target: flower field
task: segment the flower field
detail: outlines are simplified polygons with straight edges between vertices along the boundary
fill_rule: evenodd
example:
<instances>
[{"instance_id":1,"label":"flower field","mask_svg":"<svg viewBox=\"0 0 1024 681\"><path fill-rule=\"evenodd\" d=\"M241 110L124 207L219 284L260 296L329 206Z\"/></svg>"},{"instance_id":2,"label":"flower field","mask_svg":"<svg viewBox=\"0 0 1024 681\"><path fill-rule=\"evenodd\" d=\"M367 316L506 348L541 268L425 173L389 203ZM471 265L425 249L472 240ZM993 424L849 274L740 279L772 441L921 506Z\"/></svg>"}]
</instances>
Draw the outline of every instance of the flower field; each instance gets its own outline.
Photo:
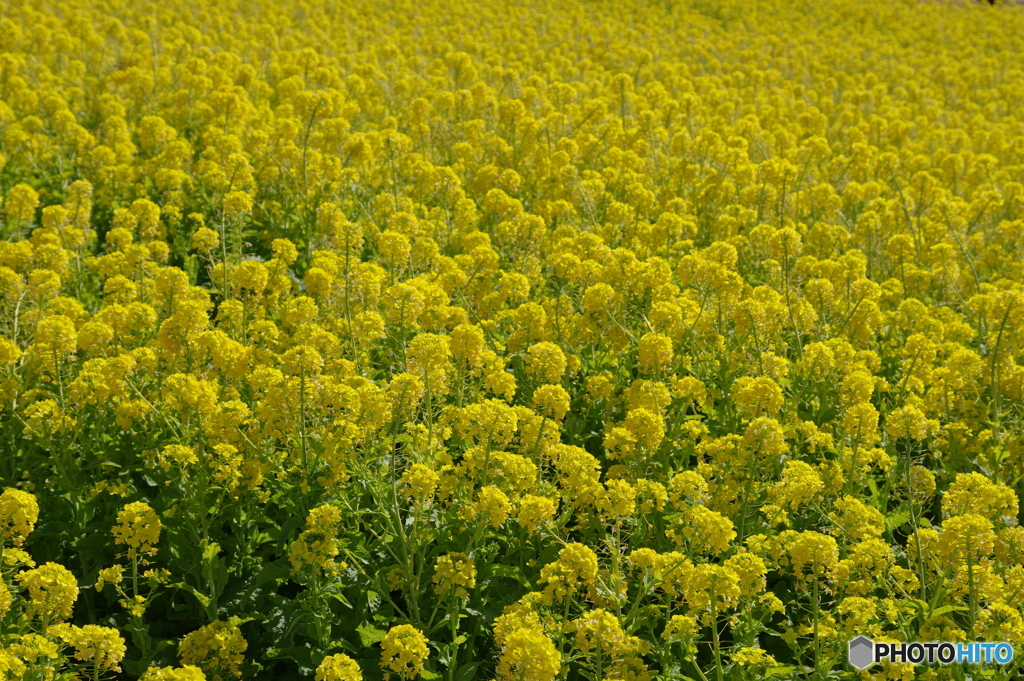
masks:
<instances>
[{"instance_id":1,"label":"flower field","mask_svg":"<svg viewBox=\"0 0 1024 681\"><path fill-rule=\"evenodd\" d=\"M477 0L384 1L8 0L0 12L0 681L66 679L400 681L744 681L758 679L1013 679L1024 666L1024 529L1018 523L1024 484L1024 7L920 0ZM859 634L877 641L1006 641L1019 647L1011 664L931 666L894 661L857 671L847 663L847 643Z\"/></svg>"}]
</instances>

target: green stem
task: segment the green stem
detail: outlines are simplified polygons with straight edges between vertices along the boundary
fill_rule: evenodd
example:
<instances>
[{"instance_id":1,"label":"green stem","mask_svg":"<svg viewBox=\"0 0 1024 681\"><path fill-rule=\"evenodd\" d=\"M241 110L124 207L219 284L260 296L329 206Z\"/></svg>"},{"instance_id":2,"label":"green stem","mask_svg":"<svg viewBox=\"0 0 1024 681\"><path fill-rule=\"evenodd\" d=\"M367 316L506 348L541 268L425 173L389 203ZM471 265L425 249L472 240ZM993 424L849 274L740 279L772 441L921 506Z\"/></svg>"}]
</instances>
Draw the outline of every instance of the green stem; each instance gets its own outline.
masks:
<instances>
[{"instance_id":1,"label":"green stem","mask_svg":"<svg viewBox=\"0 0 1024 681\"><path fill-rule=\"evenodd\" d=\"M721 649L717 618L717 605L714 587L714 580L712 580L712 586L710 590L710 595L712 620L713 652L714 652L716 677L717 681L723 681L723 673L721 655Z\"/></svg>"},{"instance_id":2,"label":"green stem","mask_svg":"<svg viewBox=\"0 0 1024 681\"><path fill-rule=\"evenodd\" d=\"M977 608L977 598L973 576L973 563L971 557L970 537L968 537L967 565L968 573L969 599L970 635L974 637L974 632L976 620Z\"/></svg>"},{"instance_id":3,"label":"green stem","mask_svg":"<svg viewBox=\"0 0 1024 681\"><path fill-rule=\"evenodd\" d=\"M449 681L454 681L457 665L458 639L457 633L459 621L459 614L455 608L450 615L450 623L453 645L452 654L449 667Z\"/></svg>"},{"instance_id":4,"label":"green stem","mask_svg":"<svg viewBox=\"0 0 1024 681\"><path fill-rule=\"evenodd\" d=\"M910 518L913 528L916 549L919 574L919 591L920 598L923 602L927 602L924 569L920 537L918 523L918 518L915 512L914 495L911 486L910 467L911 469L911 458L909 450L905 468L905 476L908 498L908 503L910 514Z\"/></svg>"},{"instance_id":5,"label":"green stem","mask_svg":"<svg viewBox=\"0 0 1024 681\"><path fill-rule=\"evenodd\" d=\"M818 579L814 574L814 603L813 612L814 644L814 668L815 678L820 678L819 668L820 662L819 614L820 608L820 596Z\"/></svg>"},{"instance_id":6,"label":"green stem","mask_svg":"<svg viewBox=\"0 0 1024 681\"><path fill-rule=\"evenodd\" d=\"M305 370L303 369L300 375L300 426L301 448L303 467L308 474L307 445L306 423L305 376Z\"/></svg>"}]
</instances>

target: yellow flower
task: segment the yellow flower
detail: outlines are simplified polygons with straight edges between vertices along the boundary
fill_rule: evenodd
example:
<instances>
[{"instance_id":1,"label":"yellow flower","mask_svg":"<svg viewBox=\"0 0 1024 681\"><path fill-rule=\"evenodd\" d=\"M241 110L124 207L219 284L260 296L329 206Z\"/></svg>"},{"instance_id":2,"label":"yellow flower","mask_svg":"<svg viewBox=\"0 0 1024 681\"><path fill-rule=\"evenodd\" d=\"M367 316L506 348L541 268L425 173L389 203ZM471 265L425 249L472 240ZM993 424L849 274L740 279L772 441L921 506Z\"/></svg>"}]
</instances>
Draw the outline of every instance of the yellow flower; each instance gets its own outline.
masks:
<instances>
[{"instance_id":1,"label":"yellow flower","mask_svg":"<svg viewBox=\"0 0 1024 681\"><path fill-rule=\"evenodd\" d=\"M744 647L735 651L731 656L732 661L742 667L749 667L753 666L762 667L767 667L775 664L775 658L759 648Z\"/></svg>"},{"instance_id":2,"label":"yellow flower","mask_svg":"<svg viewBox=\"0 0 1024 681\"><path fill-rule=\"evenodd\" d=\"M290 546L289 557L292 574L297 576L304 572L309 571L318 576L324 574L331 575L337 573L340 567L333 559L339 554L340 550L336 534L341 520L340 509L330 504L325 504L311 510L307 517L307 527Z\"/></svg>"},{"instance_id":3,"label":"yellow flower","mask_svg":"<svg viewBox=\"0 0 1024 681\"><path fill-rule=\"evenodd\" d=\"M16 343L4 336L0 335L0 367L6 367L15 363L22 355L21 350Z\"/></svg>"},{"instance_id":4,"label":"yellow flower","mask_svg":"<svg viewBox=\"0 0 1024 681\"><path fill-rule=\"evenodd\" d=\"M788 550L794 573L797 577L809 579L820 576L824 576L828 570L835 566L838 560L838 548L834 538L814 531L799 532L792 539Z\"/></svg>"},{"instance_id":5,"label":"yellow flower","mask_svg":"<svg viewBox=\"0 0 1024 681\"><path fill-rule=\"evenodd\" d=\"M550 522L557 512L558 504L555 499L527 494L520 500L519 505L518 524L532 534L537 532L541 526Z\"/></svg>"},{"instance_id":6,"label":"yellow flower","mask_svg":"<svg viewBox=\"0 0 1024 681\"><path fill-rule=\"evenodd\" d=\"M254 260L245 260L230 270L229 280L234 287L241 289L247 289L254 295L260 295L267 286L269 279L269 273L266 266L262 263Z\"/></svg>"},{"instance_id":7,"label":"yellow flower","mask_svg":"<svg viewBox=\"0 0 1024 681\"><path fill-rule=\"evenodd\" d=\"M65 414L56 401L51 398L34 402L28 405L24 412L26 425L22 432L26 435L30 434L45 437L66 433L77 425L77 420Z\"/></svg>"},{"instance_id":8,"label":"yellow flower","mask_svg":"<svg viewBox=\"0 0 1024 681\"><path fill-rule=\"evenodd\" d=\"M438 474L423 464L414 464L402 474L400 481L404 486L403 494L411 500L420 505L427 504L435 492L440 479Z\"/></svg>"},{"instance_id":9,"label":"yellow flower","mask_svg":"<svg viewBox=\"0 0 1024 681\"><path fill-rule=\"evenodd\" d=\"M990 556L994 550L995 536L991 522L985 517L973 514L966 514L949 518L943 521L937 540L938 554L946 565L951 567L961 564L978 564L982 559Z\"/></svg>"},{"instance_id":10,"label":"yellow flower","mask_svg":"<svg viewBox=\"0 0 1024 681\"><path fill-rule=\"evenodd\" d=\"M741 445L744 450L759 458L774 458L786 453L789 449L780 425L776 420L765 417L760 417L753 420L746 429L742 438Z\"/></svg>"},{"instance_id":11,"label":"yellow flower","mask_svg":"<svg viewBox=\"0 0 1024 681\"><path fill-rule=\"evenodd\" d=\"M886 420L886 430L891 437L898 439L922 440L929 434L931 427L923 412L918 408L912 405L899 408L890 413Z\"/></svg>"},{"instance_id":12,"label":"yellow flower","mask_svg":"<svg viewBox=\"0 0 1024 681\"><path fill-rule=\"evenodd\" d=\"M426 637L416 628L408 624L392 627L381 641L382 649L380 665L384 670L385 681L391 678L391 672L395 672L410 680L418 676L423 669L423 663L429 654Z\"/></svg>"},{"instance_id":13,"label":"yellow flower","mask_svg":"<svg viewBox=\"0 0 1024 681\"><path fill-rule=\"evenodd\" d=\"M938 615L928 619L920 626L919 635L921 640L934 641L962 641L966 640L966 632L959 628L955 622L946 616Z\"/></svg>"},{"instance_id":14,"label":"yellow flower","mask_svg":"<svg viewBox=\"0 0 1024 681\"><path fill-rule=\"evenodd\" d=\"M4 210L9 220L21 220L28 221L32 220L39 202L39 195L32 187L24 183L20 183L9 189L4 206Z\"/></svg>"},{"instance_id":15,"label":"yellow flower","mask_svg":"<svg viewBox=\"0 0 1024 681\"><path fill-rule=\"evenodd\" d=\"M298 250L294 243L288 239L281 238L274 239L271 245L272 251L275 257L287 266L292 266L298 257Z\"/></svg>"},{"instance_id":16,"label":"yellow flower","mask_svg":"<svg viewBox=\"0 0 1024 681\"><path fill-rule=\"evenodd\" d=\"M355 315L353 322L353 334L360 343L369 343L386 337L386 328L384 320L379 313L371 311L362 311Z\"/></svg>"},{"instance_id":17,"label":"yellow flower","mask_svg":"<svg viewBox=\"0 0 1024 681\"><path fill-rule=\"evenodd\" d=\"M635 487L625 480L609 480L605 485L605 489L597 501L597 506L603 517L610 520L620 520L632 516L636 509L636 501L637 493Z\"/></svg>"},{"instance_id":18,"label":"yellow flower","mask_svg":"<svg viewBox=\"0 0 1024 681\"><path fill-rule=\"evenodd\" d=\"M52 630L66 643L75 648L74 657L95 670L116 672L120 671L119 662L124 658L126 651L125 641L116 629L92 625L80 627L69 625L57 625Z\"/></svg>"},{"instance_id":19,"label":"yellow flower","mask_svg":"<svg viewBox=\"0 0 1024 681\"><path fill-rule=\"evenodd\" d=\"M496 530L504 523L512 510L512 506L506 494L500 489L493 485L488 485L480 490L477 501L472 504L471 511L474 516L479 518L484 522L488 522Z\"/></svg>"},{"instance_id":20,"label":"yellow flower","mask_svg":"<svg viewBox=\"0 0 1024 681\"><path fill-rule=\"evenodd\" d=\"M219 235L216 231L204 226L199 228L193 235L191 243L193 248L203 254L209 254L215 250L219 245L220 240Z\"/></svg>"},{"instance_id":21,"label":"yellow flower","mask_svg":"<svg viewBox=\"0 0 1024 681\"><path fill-rule=\"evenodd\" d=\"M534 407L543 415L556 421L561 421L569 409L570 401L568 392L560 385L542 385L535 390L532 399Z\"/></svg>"},{"instance_id":22,"label":"yellow flower","mask_svg":"<svg viewBox=\"0 0 1024 681\"><path fill-rule=\"evenodd\" d=\"M455 598L467 599L469 595L468 590L474 588L476 584L476 576L477 572L472 560L466 554L454 552L445 554L439 557L435 564L435 573L432 580L435 585L435 594L445 594L453 589Z\"/></svg>"},{"instance_id":23,"label":"yellow flower","mask_svg":"<svg viewBox=\"0 0 1024 681\"><path fill-rule=\"evenodd\" d=\"M184 665L193 665L202 669L209 679L241 678L240 667L247 644L238 627L219 620L186 635L179 645L179 657Z\"/></svg>"},{"instance_id":24,"label":"yellow flower","mask_svg":"<svg viewBox=\"0 0 1024 681\"><path fill-rule=\"evenodd\" d=\"M849 556L831 568L831 578L835 583L843 585L847 593L854 595L867 595L875 589L879 579L892 572L894 577L912 581L915 587L918 580L911 572L899 572L894 565L893 548L879 538L870 538L859 542L850 547Z\"/></svg>"},{"instance_id":25,"label":"yellow flower","mask_svg":"<svg viewBox=\"0 0 1024 681\"><path fill-rule=\"evenodd\" d=\"M909 474L909 491L912 497L919 503L926 503L933 497L936 489L935 475L928 469L920 465L912 465ZM955 516L960 511L948 513ZM945 504L947 497L943 497L943 500ZM901 485L905 482L901 480Z\"/></svg>"},{"instance_id":26,"label":"yellow flower","mask_svg":"<svg viewBox=\"0 0 1024 681\"><path fill-rule=\"evenodd\" d=\"M10 609L13 602L13 597L7 585L4 581L0 580L0 619L2 619Z\"/></svg>"},{"instance_id":27,"label":"yellow flower","mask_svg":"<svg viewBox=\"0 0 1024 681\"><path fill-rule=\"evenodd\" d=\"M359 665L351 658L344 654L336 654L325 657L316 670L315 681L362 681L362 674Z\"/></svg>"},{"instance_id":28,"label":"yellow flower","mask_svg":"<svg viewBox=\"0 0 1024 681\"><path fill-rule=\"evenodd\" d=\"M663 417L658 413L647 408L636 408L627 412L626 419L618 426L609 427L604 438L604 445L608 453L609 458L630 460L635 457L644 460L649 459L665 437L665 426Z\"/></svg>"},{"instance_id":29,"label":"yellow flower","mask_svg":"<svg viewBox=\"0 0 1024 681\"><path fill-rule=\"evenodd\" d=\"M328 14L291 0L254 13L243 3L10 1L0 11L0 414L9 424L0 457L0 562L1 678L116 675L77 660L56 634L73 635L75 580L49 563L37 569L25 547L71 566L56 550L82 544L65 518L37 518L79 498L81 517L113 518L120 560L88 578L118 595L93 599L97 624L119 609L163 618L174 604L149 593L189 575L146 570L143 598L125 584L149 553L190 557L189 526L199 523L226 549L202 582L247 572L244 544L270 546L264 529L282 528L292 584L248 594L285 611L304 591L367 586L341 559L397 556L374 581L398 590L395 614L416 618L413 588L454 608L461 597L493 597L480 556L519 563L536 587L495 621L493 642L461 632L454 672L483 659L503 681L568 677L653 681L633 628L642 620L668 657L723 658L722 677L764 678L775 663L750 632L779 624L778 669L835 659L855 627L874 638L1017 636L1024 583L1024 529L1018 522L1024 434L1024 197L1020 58L1024 14L1007 7L967 12L938 3L837 0L827 5L766 0L754 16L745 2L693 3L515 3L523 30L505 30L503 2L340 3ZM232 678L243 669L241 631L223 623L192 633L181 646L196 664L146 671L149 679ZM214 605L262 646L281 643L270 621L249 621L231 584ZM311 649L303 673L352 681L360 672L337 648ZM915 632L908 598L925 592L940 616ZM864 673L865 678L942 677L897 663ZM707 656L712 623L727 645L721 656ZM167 633L153 620L140 640ZM427 662L396 662L403 675Z\"/></svg>"},{"instance_id":30,"label":"yellow flower","mask_svg":"<svg viewBox=\"0 0 1024 681\"><path fill-rule=\"evenodd\" d=\"M618 296L613 288L609 285L605 283L598 283L587 288L584 294L582 305L584 310L593 314L604 312L610 309L616 304Z\"/></svg>"},{"instance_id":31,"label":"yellow flower","mask_svg":"<svg viewBox=\"0 0 1024 681\"><path fill-rule=\"evenodd\" d=\"M708 483L698 472L690 470L678 473L669 481L668 492L668 500L676 507L682 509L689 505L704 503L708 490Z\"/></svg>"},{"instance_id":32,"label":"yellow flower","mask_svg":"<svg viewBox=\"0 0 1024 681\"><path fill-rule=\"evenodd\" d=\"M545 383L554 384L559 383L566 369L567 365L565 354L559 346L551 342L544 341L530 346L525 357L527 374L536 376Z\"/></svg>"},{"instance_id":33,"label":"yellow flower","mask_svg":"<svg viewBox=\"0 0 1024 681\"><path fill-rule=\"evenodd\" d=\"M324 364L323 356L313 347L306 345L301 345L289 349L281 358L281 368L284 373L289 376L312 375L319 374Z\"/></svg>"},{"instance_id":34,"label":"yellow flower","mask_svg":"<svg viewBox=\"0 0 1024 681\"><path fill-rule=\"evenodd\" d=\"M701 620L706 624L711 624L711 611L720 616L726 609L737 606L741 593L738 574L726 566L703 563L695 565L685 575L687 579L683 586L685 600L690 604L691 614L700 613Z\"/></svg>"},{"instance_id":35,"label":"yellow flower","mask_svg":"<svg viewBox=\"0 0 1024 681\"><path fill-rule=\"evenodd\" d=\"M641 337L638 347L638 360L641 373L658 373L666 370L671 366L674 356L672 339L666 335L657 333L646 333Z\"/></svg>"},{"instance_id":36,"label":"yellow flower","mask_svg":"<svg viewBox=\"0 0 1024 681\"><path fill-rule=\"evenodd\" d=\"M21 636L16 642L9 645L7 651L29 665L40 665L45 669L61 657L61 648L57 642L48 637L33 633L29 633ZM56 625L50 631L53 639L57 639L56 635L64 626ZM0 678L4 678L1 674Z\"/></svg>"},{"instance_id":37,"label":"yellow flower","mask_svg":"<svg viewBox=\"0 0 1024 681\"><path fill-rule=\"evenodd\" d=\"M444 395L447 391L452 369L449 359L450 355L449 337L435 334L420 333L409 344L407 352L409 372L421 378L426 389L436 395Z\"/></svg>"},{"instance_id":38,"label":"yellow flower","mask_svg":"<svg viewBox=\"0 0 1024 681\"><path fill-rule=\"evenodd\" d=\"M0 649L0 678L4 681L19 681L25 677L26 665L19 659L5 650Z\"/></svg>"},{"instance_id":39,"label":"yellow flower","mask_svg":"<svg viewBox=\"0 0 1024 681\"><path fill-rule=\"evenodd\" d=\"M48 316L40 322L36 329L35 340L33 351L38 354L42 361L52 361L55 355L58 360L63 356L74 353L77 348L77 332L74 321L63 315Z\"/></svg>"},{"instance_id":40,"label":"yellow flower","mask_svg":"<svg viewBox=\"0 0 1024 681\"><path fill-rule=\"evenodd\" d=\"M1024 620L1016 607L1003 603L993 603L978 614L976 628L978 633L988 641L1006 641L1016 646L1024 643Z\"/></svg>"},{"instance_id":41,"label":"yellow flower","mask_svg":"<svg viewBox=\"0 0 1024 681\"><path fill-rule=\"evenodd\" d=\"M881 536L885 529L884 523L885 519L881 512L874 507L866 504L854 497L848 495L838 500L834 504L836 511L830 514L829 518L836 526L842 539L853 542L867 538Z\"/></svg>"},{"instance_id":42,"label":"yellow flower","mask_svg":"<svg viewBox=\"0 0 1024 681\"><path fill-rule=\"evenodd\" d=\"M685 640L698 632L700 628L696 620L691 617L683 615L673 615L666 624L661 636L666 640L675 642Z\"/></svg>"},{"instance_id":43,"label":"yellow flower","mask_svg":"<svg viewBox=\"0 0 1024 681\"><path fill-rule=\"evenodd\" d=\"M606 656L617 656L629 645L629 641L616 616L604 609L596 609L585 614L571 625L575 632L575 647L579 650L586 652L596 650Z\"/></svg>"},{"instance_id":44,"label":"yellow flower","mask_svg":"<svg viewBox=\"0 0 1024 681\"><path fill-rule=\"evenodd\" d=\"M600 400L605 399L613 394L615 387L613 380L604 374L599 374L588 377L586 381L587 392L593 400Z\"/></svg>"},{"instance_id":45,"label":"yellow flower","mask_svg":"<svg viewBox=\"0 0 1024 681\"><path fill-rule=\"evenodd\" d=\"M942 511L944 516L949 517L968 514L980 515L995 523L1000 523L1005 518L1016 519L1018 511L1018 499L1016 493L1007 486L995 483L981 473L971 472L969 473L958 473L955 480L942 498Z\"/></svg>"},{"instance_id":46,"label":"yellow flower","mask_svg":"<svg viewBox=\"0 0 1024 681\"><path fill-rule=\"evenodd\" d=\"M684 544L693 552L711 555L718 555L727 550L731 541L737 536L732 521L720 513L700 505L694 505L685 510L679 523L667 529L665 534L680 547Z\"/></svg>"},{"instance_id":47,"label":"yellow flower","mask_svg":"<svg viewBox=\"0 0 1024 681\"><path fill-rule=\"evenodd\" d=\"M185 445L177 444L173 444L164 446L157 456L156 460L159 466L166 472L170 471L173 468L177 468L184 474L188 472L191 467L199 462L199 460L194 448Z\"/></svg>"},{"instance_id":48,"label":"yellow flower","mask_svg":"<svg viewBox=\"0 0 1024 681\"><path fill-rule=\"evenodd\" d=\"M37 617L45 624L62 621L71 617L73 607L79 593L77 581L71 572L61 565L49 562L37 568L21 572L17 577L18 583L29 591L29 599L25 614L31 618Z\"/></svg>"},{"instance_id":49,"label":"yellow flower","mask_svg":"<svg viewBox=\"0 0 1024 681\"><path fill-rule=\"evenodd\" d=\"M535 628L519 628L504 636L496 671L498 678L504 681L553 681L561 670L561 656L551 639Z\"/></svg>"},{"instance_id":50,"label":"yellow flower","mask_svg":"<svg viewBox=\"0 0 1024 681\"><path fill-rule=\"evenodd\" d=\"M1024 528L1019 525L1013 526L1001 529L997 534L997 538L995 544L995 553L997 558L1005 564L1017 564L1024 563Z\"/></svg>"},{"instance_id":51,"label":"yellow flower","mask_svg":"<svg viewBox=\"0 0 1024 681\"><path fill-rule=\"evenodd\" d=\"M206 677L202 670L194 666L187 665L180 668L167 667L157 668L150 667L140 678L140 681L206 681Z\"/></svg>"},{"instance_id":52,"label":"yellow flower","mask_svg":"<svg viewBox=\"0 0 1024 681\"><path fill-rule=\"evenodd\" d=\"M583 544L572 542L561 549L557 560L544 566L541 571L540 582L547 584L544 591L545 597L549 599L554 598L557 602L561 603L566 595L574 594L581 585L592 585L597 576L598 566L597 556L592 549Z\"/></svg>"},{"instance_id":53,"label":"yellow flower","mask_svg":"<svg viewBox=\"0 0 1024 681\"><path fill-rule=\"evenodd\" d=\"M108 583L116 585L121 583L123 579L124 570L123 566L117 565L107 568L100 569L95 588L100 591Z\"/></svg>"},{"instance_id":54,"label":"yellow flower","mask_svg":"<svg viewBox=\"0 0 1024 681\"><path fill-rule=\"evenodd\" d=\"M10 538L14 546L21 546L27 537L33 530L38 519L39 511L35 496L29 493L9 487L0 496L0 546Z\"/></svg>"},{"instance_id":55,"label":"yellow flower","mask_svg":"<svg viewBox=\"0 0 1024 681\"><path fill-rule=\"evenodd\" d=\"M450 345L453 357L471 367L477 367L481 365L481 360L485 347L485 338L483 329L479 325L469 324L459 324L452 332L452 337Z\"/></svg>"},{"instance_id":56,"label":"yellow flower","mask_svg":"<svg viewBox=\"0 0 1024 681\"><path fill-rule=\"evenodd\" d=\"M776 418L784 402L782 389L772 378L763 377L741 377L733 384L733 397L745 417L752 419L761 416Z\"/></svg>"},{"instance_id":57,"label":"yellow flower","mask_svg":"<svg viewBox=\"0 0 1024 681\"><path fill-rule=\"evenodd\" d=\"M772 486L769 490L769 499L780 506L788 505L790 510L795 510L814 499L824 485L818 473L808 464L802 461L789 460L785 463L780 481Z\"/></svg>"},{"instance_id":58,"label":"yellow flower","mask_svg":"<svg viewBox=\"0 0 1024 681\"><path fill-rule=\"evenodd\" d=\"M226 217L230 219L238 219L242 216L252 212L253 200L251 195L245 192L233 191L225 195L223 201L223 206Z\"/></svg>"},{"instance_id":59,"label":"yellow flower","mask_svg":"<svg viewBox=\"0 0 1024 681\"><path fill-rule=\"evenodd\" d=\"M115 544L128 546L128 555L130 561L138 555L155 555L162 525L159 516L146 502L134 502L125 506L119 513L117 517L117 524L113 529Z\"/></svg>"},{"instance_id":60,"label":"yellow flower","mask_svg":"<svg viewBox=\"0 0 1024 681\"><path fill-rule=\"evenodd\" d=\"M739 576L741 593L745 596L753 596L764 590L766 586L766 575L768 570L767 566L762 558L746 550L733 555L725 561L725 565Z\"/></svg>"}]
</instances>

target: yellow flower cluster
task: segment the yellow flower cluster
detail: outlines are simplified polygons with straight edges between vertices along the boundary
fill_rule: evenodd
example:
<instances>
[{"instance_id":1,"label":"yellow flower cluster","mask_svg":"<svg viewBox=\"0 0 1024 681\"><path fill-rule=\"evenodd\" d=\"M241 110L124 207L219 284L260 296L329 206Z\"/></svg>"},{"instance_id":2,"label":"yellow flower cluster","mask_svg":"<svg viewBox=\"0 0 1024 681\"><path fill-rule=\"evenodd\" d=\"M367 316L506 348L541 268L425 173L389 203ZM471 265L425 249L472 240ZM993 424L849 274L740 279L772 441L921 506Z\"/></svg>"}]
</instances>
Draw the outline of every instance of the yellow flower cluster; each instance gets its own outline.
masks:
<instances>
[{"instance_id":1,"label":"yellow flower cluster","mask_svg":"<svg viewBox=\"0 0 1024 681\"><path fill-rule=\"evenodd\" d=\"M472 561L466 554L454 552L440 556L435 565L435 573L432 579L435 585L435 592L439 594L446 594L451 591L456 598L468 599L470 590L476 586L477 571Z\"/></svg>"},{"instance_id":2,"label":"yellow flower cluster","mask_svg":"<svg viewBox=\"0 0 1024 681\"><path fill-rule=\"evenodd\" d=\"M311 510L307 518L307 527L292 544L289 553L292 572L296 576L305 571L309 571L316 575L325 574L329 575L334 573L345 564L339 565L333 560L338 554L337 529L341 519L340 509L332 505L326 504Z\"/></svg>"},{"instance_id":3,"label":"yellow flower cluster","mask_svg":"<svg viewBox=\"0 0 1024 681\"><path fill-rule=\"evenodd\" d=\"M326 656L317 668L315 677L315 681L362 681L362 674L359 665L351 658L343 653Z\"/></svg>"},{"instance_id":4,"label":"yellow flower cluster","mask_svg":"<svg viewBox=\"0 0 1024 681\"><path fill-rule=\"evenodd\" d=\"M423 670L423 664L429 653L427 646L427 638L417 629L410 625L401 625L391 628L383 638L381 642L382 649L380 667L384 669L384 677L386 681L390 679L392 671L410 680L416 678Z\"/></svg>"},{"instance_id":5,"label":"yellow flower cluster","mask_svg":"<svg viewBox=\"0 0 1024 681\"><path fill-rule=\"evenodd\" d=\"M157 513L146 502L134 502L125 506L123 510L117 515L117 525L113 528L114 544L127 545L129 561L140 555L155 555L161 529L161 522Z\"/></svg>"},{"instance_id":6,"label":"yellow flower cluster","mask_svg":"<svg viewBox=\"0 0 1024 681\"><path fill-rule=\"evenodd\" d=\"M187 665L181 668L165 667L151 667L140 677L140 681L206 681L206 675L197 667Z\"/></svg>"},{"instance_id":7,"label":"yellow flower cluster","mask_svg":"<svg viewBox=\"0 0 1024 681\"><path fill-rule=\"evenodd\" d=\"M74 658L92 668L94 676L107 671L120 672L119 662L124 658L126 650L125 642L116 629L91 625L80 627L66 624L62 624L51 628L51 633L75 649Z\"/></svg>"},{"instance_id":8,"label":"yellow flower cluster","mask_svg":"<svg viewBox=\"0 0 1024 681\"><path fill-rule=\"evenodd\" d=\"M35 497L27 492L11 488L4 491L0 496L0 541L6 542L10 540L14 546L21 546L27 537L33 530L38 519L39 510Z\"/></svg>"},{"instance_id":9,"label":"yellow flower cluster","mask_svg":"<svg viewBox=\"0 0 1024 681\"><path fill-rule=\"evenodd\" d=\"M18 584L27 590L28 596L26 615L30 618L37 618L45 625L66 620L71 617L73 607L79 595L77 580L69 570L60 564L49 562L39 567L20 572L17 577Z\"/></svg>"},{"instance_id":10,"label":"yellow flower cluster","mask_svg":"<svg viewBox=\"0 0 1024 681\"><path fill-rule=\"evenodd\" d=\"M149 679L309 678L354 681L378 673L360 650L379 644L384 676L523 679L751 678L838 675L849 638L1024 641L1024 198L1024 12L1017 4L858 0L521 1L512 10L499 0L199 3L195 1L10 0L0 10L0 652L0 679L114 676ZM910 679L912 665L890 665L869 674Z\"/></svg>"},{"instance_id":11,"label":"yellow flower cluster","mask_svg":"<svg viewBox=\"0 0 1024 681\"><path fill-rule=\"evenodd\" d=\"M185 668L192 666L197 667L203 671L208 679L222 679L240 678L242 674L239 668L244 658L243 654L248 646L238 627L230 623L218 620L186 635L179 644L179 656Z\"/></svg>"},{"instance_id":12,"label":"yellow flower cluster","mask_svg":"<svg viewBox=\"0 0 1024 681\"><path fill-rule=\"evenodd\" d=\"M560 671L560 656L553 643L543 632L535 628L521 628L511 632L506 636L501 648L501 655L497 668L498 677L504 681L513 681L521 679L530 679L534 681L553 681Z\"/></svg>"}]
</instances>

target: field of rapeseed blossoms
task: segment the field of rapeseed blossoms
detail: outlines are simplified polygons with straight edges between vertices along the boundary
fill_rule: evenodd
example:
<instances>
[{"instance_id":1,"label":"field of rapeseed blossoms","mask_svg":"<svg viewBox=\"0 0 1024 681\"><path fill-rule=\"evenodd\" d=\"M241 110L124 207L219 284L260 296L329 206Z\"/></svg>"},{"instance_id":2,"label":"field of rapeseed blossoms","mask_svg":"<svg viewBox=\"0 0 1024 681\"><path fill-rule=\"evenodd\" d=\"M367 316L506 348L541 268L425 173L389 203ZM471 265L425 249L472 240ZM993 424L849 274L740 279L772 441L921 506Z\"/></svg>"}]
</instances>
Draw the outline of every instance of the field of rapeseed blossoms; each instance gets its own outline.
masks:
<instances>
[{"instance_id":1,"label":"field of rapeseed blossoms","mask_svg":"<svg viewBox=\"0 0 1024 681\"><path fill-rule=\"evenodd\" d=\"M397 0L391 1L7 0L0 16L0 679L567 681L1015 678L1024 648L1011 666L847 665L847 641L861 633L877 641L1006 641L1024 647L1024 529L1017 523L1024 487L1024 7L914 0Z\"/></svg>"}]
</instances>

